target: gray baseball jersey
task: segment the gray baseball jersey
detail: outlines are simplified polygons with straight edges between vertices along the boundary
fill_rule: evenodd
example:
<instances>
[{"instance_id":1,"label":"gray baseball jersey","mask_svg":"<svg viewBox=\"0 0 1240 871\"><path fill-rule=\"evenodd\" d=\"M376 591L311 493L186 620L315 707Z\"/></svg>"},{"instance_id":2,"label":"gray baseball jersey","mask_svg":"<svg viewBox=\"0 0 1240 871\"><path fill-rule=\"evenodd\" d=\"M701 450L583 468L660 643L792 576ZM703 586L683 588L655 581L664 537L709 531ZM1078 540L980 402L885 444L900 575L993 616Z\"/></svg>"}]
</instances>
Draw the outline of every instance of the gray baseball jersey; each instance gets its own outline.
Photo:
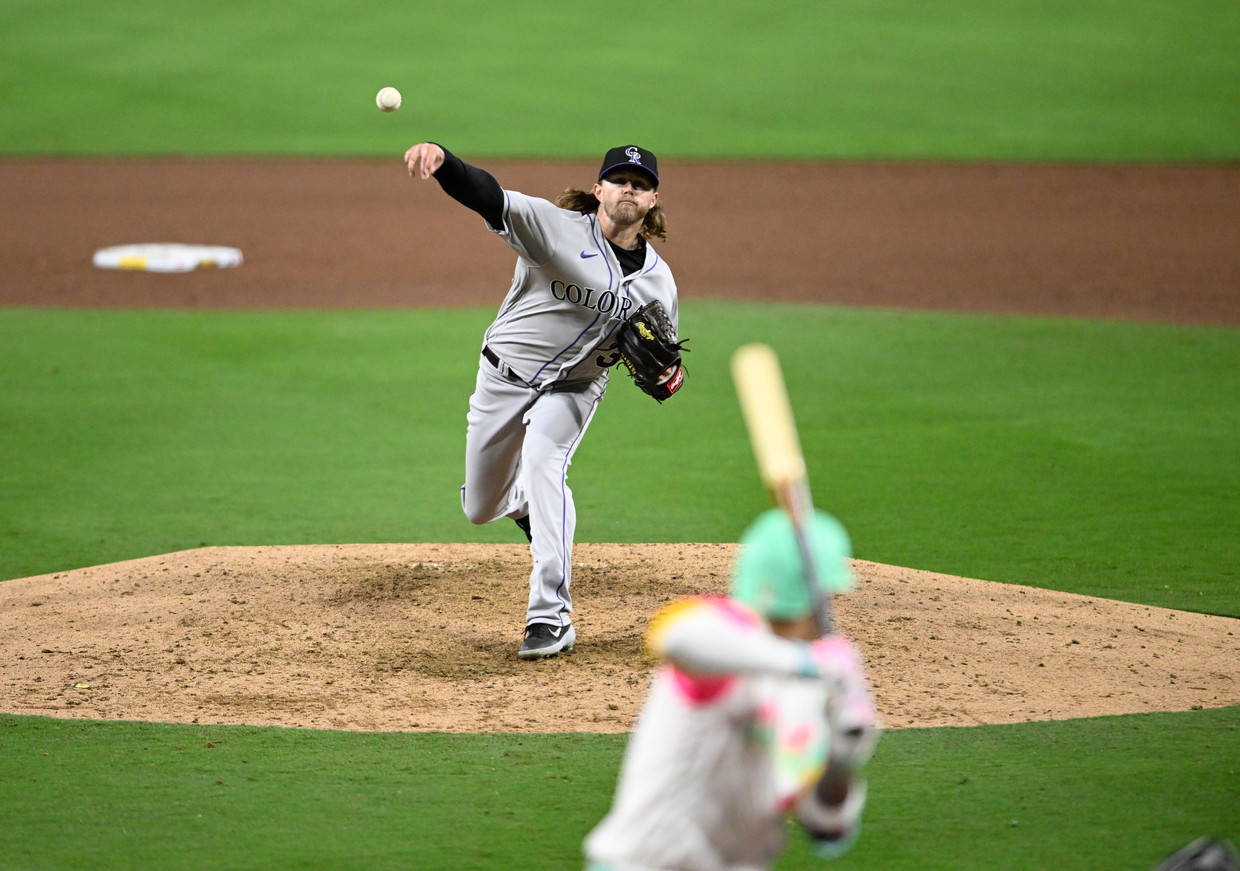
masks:
<instances>
[{"instance_id":1,"label":"gray baseball jersey","mask_svg":"<svg viewBox=\"0 0 1240 871\"><path fill-rule=\"evenodd\" d=\"M615 338L623 319L645 303L658 300L676 324L677 293L670 269L650 244L644 247L644 262L626 276L595 215L561 209L549 201L505 190L501 226L489 226L519 255L512 282L493 323L486 331L476 386L470 402L466 440L466 482L461 491L463 511L474 524L529 516L533 563L526 623L545 623L571 634L572 597L570 591L576 512L566 472L607 386L611 367L619 361Z\"/></svg>"},{"instance_id":2,"label":"gray baseball jersey","mask_svg":"<svg viewBox=\"0 0 1240 871\"><path fill-rule=\"evenodd\" d=\"M613 337L622 320L643 304L657 300L663 305L674 325L678 322L676 287L669 267L649 244L641 270L624 276L618 259L602 233L596 216L561 209L547 200L505 190L504 227L492 228L519 255L512 283L496 317L485 336L485 343L520 379L537 388L564 381L593 381L618 362Z\"/></svg>"}]
</instances>

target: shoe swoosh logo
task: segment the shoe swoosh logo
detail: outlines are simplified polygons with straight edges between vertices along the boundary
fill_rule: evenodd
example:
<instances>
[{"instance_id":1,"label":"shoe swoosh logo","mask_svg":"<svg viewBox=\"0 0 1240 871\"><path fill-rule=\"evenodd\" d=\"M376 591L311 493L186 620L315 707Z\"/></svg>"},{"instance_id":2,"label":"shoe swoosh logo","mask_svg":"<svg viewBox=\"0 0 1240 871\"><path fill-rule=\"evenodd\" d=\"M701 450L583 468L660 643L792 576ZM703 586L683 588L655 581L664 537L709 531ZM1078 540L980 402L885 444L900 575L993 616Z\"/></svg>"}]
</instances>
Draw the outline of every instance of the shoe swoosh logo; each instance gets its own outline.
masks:
<instances>
[{"instance_id":1,"label":"shoe swoosh logo","mask_svg":"<svg viewBox=\"0 0 1240 871\"><path fill-rule=\"evenodd\" d=\"M599 256L597 252L591 253L586 251L582 251L579 255L581 259L588 259Z\"/></svg>"},{"instance_id":2,"label":"shoe swoosh logo","mask_svg":"<svg viewBox=\"0 0 1240 871\"><path fill-rule=\"evenodd\" d=\"M554 638L559 638L563 631L563 627L557 627L555 628L548 628Z\"/></svg>"}]
</instances>

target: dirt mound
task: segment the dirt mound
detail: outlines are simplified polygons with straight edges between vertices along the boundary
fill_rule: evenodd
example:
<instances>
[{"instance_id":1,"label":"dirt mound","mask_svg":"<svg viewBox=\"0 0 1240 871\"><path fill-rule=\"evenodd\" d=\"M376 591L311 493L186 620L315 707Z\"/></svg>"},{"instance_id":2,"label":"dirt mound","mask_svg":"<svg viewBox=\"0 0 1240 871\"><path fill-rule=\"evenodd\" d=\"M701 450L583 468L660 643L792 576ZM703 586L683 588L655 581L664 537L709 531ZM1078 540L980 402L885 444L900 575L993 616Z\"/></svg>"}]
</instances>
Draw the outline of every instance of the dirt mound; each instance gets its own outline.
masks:
<instances>
[{"instance_id":1,"label":"dirt mound","mask_svg":"<svg viewBox=\"0 0 1240 871\"><path fill-rule=\"evenodd\" d=\"M651 666L640 657L640 638L648 619L659 606L677 595L724 591L734 545L577 545L574 568L576 651L543 662L522 662L515 655L523 624L529 559L526 546L424 544L207 548L0 583L0 711L63 717L394 731L628 731L643 697ZM859 589L839 602L839 623L864 647L885 725L896 727L1012 722L1240 704L1240 685L1233 668L1240 655L1240 621L858 562Z\"/></svg>"}]
</instances>

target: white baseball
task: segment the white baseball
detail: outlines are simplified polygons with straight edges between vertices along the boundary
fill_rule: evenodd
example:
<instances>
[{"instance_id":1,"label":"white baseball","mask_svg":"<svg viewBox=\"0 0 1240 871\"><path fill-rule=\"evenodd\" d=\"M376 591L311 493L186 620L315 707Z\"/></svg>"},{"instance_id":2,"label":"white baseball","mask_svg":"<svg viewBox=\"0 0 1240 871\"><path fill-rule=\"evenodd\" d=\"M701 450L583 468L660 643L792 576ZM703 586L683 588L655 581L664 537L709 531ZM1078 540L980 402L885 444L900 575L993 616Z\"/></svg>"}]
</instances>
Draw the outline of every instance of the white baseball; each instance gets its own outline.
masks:
<instances>
[{"instance_id":1,"label":"white baseball","mask_svg":"<svg viewBox=\"0 0 1240 871\"><path fill-rule=\"evenodd\" d=\"M385 112L389 112L394 111L400 107L402 100L400 92L396 88L388 86L381 89L376 96L376 103L381 110Z\"/></svg>"}]
</instances>

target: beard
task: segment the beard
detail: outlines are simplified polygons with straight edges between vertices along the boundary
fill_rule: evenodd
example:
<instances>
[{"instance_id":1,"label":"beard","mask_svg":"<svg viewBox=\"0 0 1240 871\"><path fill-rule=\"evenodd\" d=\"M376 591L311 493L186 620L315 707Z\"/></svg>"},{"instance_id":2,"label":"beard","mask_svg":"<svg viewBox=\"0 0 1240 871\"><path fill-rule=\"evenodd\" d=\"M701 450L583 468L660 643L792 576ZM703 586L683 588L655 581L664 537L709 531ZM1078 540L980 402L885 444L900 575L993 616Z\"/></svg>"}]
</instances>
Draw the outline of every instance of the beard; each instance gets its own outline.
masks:
<instances>
[{"instance_id":1,"label":"beard","mask_svg":"<svg viewBox=\"0 0 1240 871\"><path fill-rule=\"evenodd\" d=\"M605 205L604 209L607 216L614 224L621 226L629 226L642 223L646 215L636 204L628 202L619 202L612 204Z\"/></svg>"}]
</instances>

